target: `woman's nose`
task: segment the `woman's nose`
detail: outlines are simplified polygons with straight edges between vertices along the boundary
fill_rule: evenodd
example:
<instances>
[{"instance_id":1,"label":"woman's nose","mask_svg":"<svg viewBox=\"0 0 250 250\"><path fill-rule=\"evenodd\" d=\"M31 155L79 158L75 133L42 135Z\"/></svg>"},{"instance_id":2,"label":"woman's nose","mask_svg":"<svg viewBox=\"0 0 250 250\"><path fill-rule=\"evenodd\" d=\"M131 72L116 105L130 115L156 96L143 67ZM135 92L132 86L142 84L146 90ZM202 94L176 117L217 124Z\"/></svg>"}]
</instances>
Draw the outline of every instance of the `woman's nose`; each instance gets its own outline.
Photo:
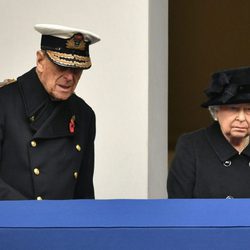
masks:
<instances>
[{"instance_id":1,"label":"woman's nose","mask_svg":"<svg viewBox=\"0 0 250 250\"><path fill-rule=\"evenodd\" d=\"M244 121L246 117L245 118L245 114L244 109L240 109L240 110L237 117L239 119L237 120Z\"/></svg>"}]
</instances>

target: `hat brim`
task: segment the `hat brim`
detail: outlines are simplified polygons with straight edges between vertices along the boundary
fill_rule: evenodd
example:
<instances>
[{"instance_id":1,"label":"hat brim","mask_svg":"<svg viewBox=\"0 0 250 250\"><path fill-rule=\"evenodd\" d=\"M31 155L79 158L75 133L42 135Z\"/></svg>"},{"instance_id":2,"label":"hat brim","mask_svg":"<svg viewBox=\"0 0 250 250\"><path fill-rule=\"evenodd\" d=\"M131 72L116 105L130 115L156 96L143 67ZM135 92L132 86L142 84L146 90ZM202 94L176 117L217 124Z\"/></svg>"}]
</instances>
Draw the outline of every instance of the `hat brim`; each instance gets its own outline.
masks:
<instances>
[{"instance_id":1,"label":"hat brim","mask_svg":"<svg viewBox=\"0 0 250 250\"><path fill-rule=\"evenodd\" d=\"M200 107L207 108L210 106L224 105L233 104L250 103L250 93L245 93L236 96L230 99L226 102L222 102L220 97L212 99L211 99L207 101L200 105L202 106Z\"/></svg>"},{"instance_id":2,"label":"hat brim","mask_svg":"<svg viewBox=\"0 0 250 250\"><path fill-rule=\"evenodd\" d=\"M65 67L72 68L89 69L91 66L91 60L89 56L83 56L75 54L62 53L57 51L47 50L45 52L49 59L54 63L60 66Z\"/></svg>"}]
</instances>

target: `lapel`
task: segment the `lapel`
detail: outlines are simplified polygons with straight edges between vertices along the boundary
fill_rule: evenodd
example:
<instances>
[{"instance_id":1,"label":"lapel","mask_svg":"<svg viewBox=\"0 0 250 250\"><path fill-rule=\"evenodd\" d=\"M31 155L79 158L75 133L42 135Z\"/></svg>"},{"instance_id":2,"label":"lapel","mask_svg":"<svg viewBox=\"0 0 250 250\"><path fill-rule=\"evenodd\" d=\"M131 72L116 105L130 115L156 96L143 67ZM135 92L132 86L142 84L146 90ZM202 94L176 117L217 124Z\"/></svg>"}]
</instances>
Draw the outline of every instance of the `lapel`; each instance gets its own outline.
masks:
<instances>
[{"instance_id":1,"label":"lapel","mask_svg":"<svg viewBox=\"0 0 250 250\"><path fill-rule=\"evenodd\" d=\"M68 136L72 136L75 134L70 132L69 126L71 119L74 115L70 107L68 99L67 101L60 102L53 111L52 113L44 123L37 131L34 135L34 138L55 138Z\"/></svg>"},{"instance_id":2,"label":"lapel","mask_svg":"<svg viewBox=\"0 0 250 250\"><path fill-rule=\"evenodd\" d=\"M248 144L248 146L243 150L241 154L244 155L246 155L249 159L250 157L250 144Z\"/></svg>"},{"instance_id":3,"label":"lapel","mask_svg":"<svg viewBox=\"0 0 250 250\"><path fill-rule=\"evenodd\" d=\"M222 162L223 162L229 159L238 154L238 151L235 149L233 147L225 138L221 131L220 127L218 123L219 122L214 122L212 125L205 130L206 132L205 131L208 140L211 146L214 150L217 155Z\"/></svg>"},{"instance_id":4,"label":"lapel","mask_svg":"<svg viewBox=\"0 0 250 250\"><path fill-rule=\"evenodd\" d=\"M70 104L71 97L67 100L58 102L52 101L50 97L43 87L36 73L35 68L34 68L28 72L17 79L19 84L19 88L23 101L25 109L26 116L29 123L34 132L34 138L55 138L60 137L71 136L75 133L71 133L69 129L69 125L71 118L76 114L74 114ZM46 114L41 115L41 113L46 111Z\"/></svg>"}]
</instances>

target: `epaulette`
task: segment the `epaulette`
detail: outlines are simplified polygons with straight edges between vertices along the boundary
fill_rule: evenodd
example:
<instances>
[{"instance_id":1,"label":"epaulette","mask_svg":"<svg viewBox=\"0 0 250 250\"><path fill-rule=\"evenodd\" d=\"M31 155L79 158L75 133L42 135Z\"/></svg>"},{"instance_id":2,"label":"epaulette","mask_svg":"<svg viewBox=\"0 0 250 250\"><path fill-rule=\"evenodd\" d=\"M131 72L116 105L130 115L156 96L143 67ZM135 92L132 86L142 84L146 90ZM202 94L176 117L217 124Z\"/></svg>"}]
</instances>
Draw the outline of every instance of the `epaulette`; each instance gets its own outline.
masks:
<instances>
[{"instance_id":1,"label":"epaulette","mask_svg":"<svg viewBox=\"0 0 250 250\"><path fill-rule=\"evenodd\" d=\"M0 88L9 84L16 82L16 79L6 79L2 82L0 82Z\"/></svg>"}]
</instances>

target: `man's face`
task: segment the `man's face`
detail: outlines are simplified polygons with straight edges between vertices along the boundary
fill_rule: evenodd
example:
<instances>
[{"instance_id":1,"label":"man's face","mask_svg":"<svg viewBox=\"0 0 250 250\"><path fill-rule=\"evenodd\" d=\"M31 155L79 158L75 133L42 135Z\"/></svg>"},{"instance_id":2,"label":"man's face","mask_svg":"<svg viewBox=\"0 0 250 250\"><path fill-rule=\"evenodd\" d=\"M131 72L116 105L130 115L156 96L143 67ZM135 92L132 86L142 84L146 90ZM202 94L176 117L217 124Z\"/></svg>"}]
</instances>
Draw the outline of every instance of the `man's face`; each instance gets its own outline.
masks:
<instances>
[{"instance_id":1,"label":"man's face","mask_svg":"<svg viewBox=\"0 0 250 250\"><path fill-rule=\"evenodd\" d=\"M50 61L46 54L42 51L37 51L37 73L39 78L41 82L48 94L57 100L65 100L69 98L74 92L82 73L82 69L69 68L65 67L59 66Z\"/></svg>"}]
</instances>

